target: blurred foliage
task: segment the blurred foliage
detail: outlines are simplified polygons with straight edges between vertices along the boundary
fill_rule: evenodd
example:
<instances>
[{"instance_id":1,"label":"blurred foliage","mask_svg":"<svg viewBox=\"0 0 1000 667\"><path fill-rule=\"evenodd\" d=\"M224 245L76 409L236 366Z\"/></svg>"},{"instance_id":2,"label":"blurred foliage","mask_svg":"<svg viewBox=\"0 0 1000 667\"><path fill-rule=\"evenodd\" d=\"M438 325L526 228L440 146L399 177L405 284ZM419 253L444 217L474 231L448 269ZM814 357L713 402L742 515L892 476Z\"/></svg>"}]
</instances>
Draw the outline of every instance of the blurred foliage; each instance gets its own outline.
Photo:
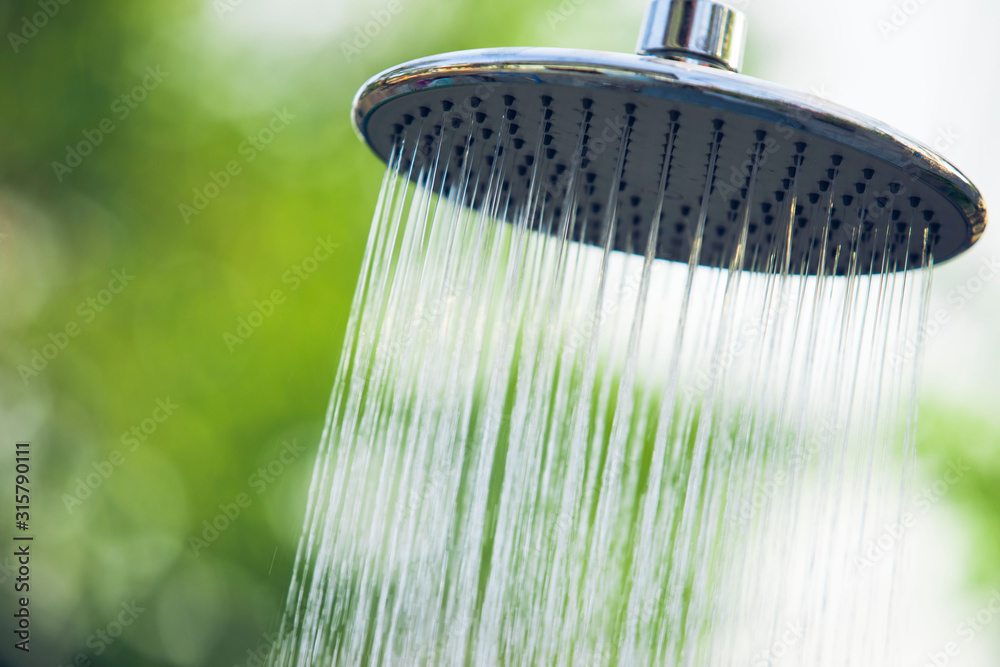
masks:
<instances>
[{"instance_id":1,"label":"blurred foliage","mask_svg":"<svg viewBox=\"0 0 1000 667\"><path fill-rule=\"evenodd\" d=\"M920 462L927 468L925 478L932 480L939 480L954 463L968 469L942 500L957 507L966 520L971 534L971 561L967 566L968 586L978 594L1000 588L1000 513L996 512L1000 504L1000 426L997 422L997 415L980 415L950 404L942 397L934 395L931 389L924 392L918 430L918 449Z\"/></svg>"},{"instance_id":2,"label":"blurred foliage","mask_svg":"<svg viewBox=\"0 0 1000 667\"><path fill-rule=\"evenodd\" d=\"M383 166L355 137L348 119L353 93L370 75L399 62L440 51L506 44L545 44L550 36L542 16L559 3L449 1L445 7L422 0L400 0L395 15L366 42L357 35L390 4L374 0L362 4L261 0L195 0L125 4L105 1L13 0L0 6L3 46L0 164L0 417L5 438L34 442L36 552L32 657L40 664L70 664L80 656L103 665L244 665L266 648L284 605L315 452ZM99 636L133 599L144 612L110 645ZM213 534L204 526L236 506L243 493L250 503L203 549L189 540ZM259 474L293 441L306 450L266 483ZM265 130L278 112L287 124L271 137ZM5 641L0 661L23 664ZM157 400L177 405L161 424ZM276 289L282 296L258 321L257 302L265 313ZM607 47L629 48L632 20L623 41ZM115 271L135 279L111 284ZM247 149L248 137L258 137L258 149Z\"/></svg>"},{"instance_id":3,"label":"blurred foliage","mask_svg":"<svg viewBox=\"0 0 1000 667\"><path fill-rule=\"evenodd\" d=\"M512 44L569 45L582 36L587 47L630 50L640 12L607 12L608 3L592 3L565 17L557 0L505 2L399 0L402 10L354 55L346 48L388 3L251 0L180 0L131 4L101 0L9 0L0 7L2 35L0 128L0 421L5 440L31 440L34 446L34 657L41 664L70 664L80 656L104 665L247 665L265 649L283 608L315 451L383 167L353 135L348 118L352 95L368 76L399 62L441 51ZM959 452L982 464L955 498L973 511L1000 503L1000 447L970 450L970 442L998 442L996 425L927 410L921 444L944 459ZM1000 518L982 513L977 583L1000 581ZM96 639L132 600L145 611L111 644ZM250 159L245 142L268 127L277 112L293 119ZM212 534L204 526L237 506L241 514L202 549L190 540ZM273 475L287 441L306 450ZM117 295L108 289L116 271L135 277ZM91 151L67 173L73 149L91 143ZM178 406L161 424L157 401ZM0 660L23 665L5 641ZM321 244L337 246L331 257L319 262ZM185 214L204 196L205 210ZM133 450L133 428L145 436ZM164 74L153 86L149 68ZM247 338L235 346L225 334ZM239 334L244 319L252 335Z\"/></svg>"}]
</instances>

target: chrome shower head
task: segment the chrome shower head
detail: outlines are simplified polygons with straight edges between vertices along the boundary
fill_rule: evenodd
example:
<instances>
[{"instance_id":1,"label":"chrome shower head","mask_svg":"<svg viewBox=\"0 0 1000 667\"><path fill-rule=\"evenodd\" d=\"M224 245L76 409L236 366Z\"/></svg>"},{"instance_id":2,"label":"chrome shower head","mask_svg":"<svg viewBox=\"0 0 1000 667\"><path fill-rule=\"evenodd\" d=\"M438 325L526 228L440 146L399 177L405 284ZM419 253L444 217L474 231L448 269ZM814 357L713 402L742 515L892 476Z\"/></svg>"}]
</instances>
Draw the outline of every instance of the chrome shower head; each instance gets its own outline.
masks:
<instances>
[{"instance_id":1,"label":"chrome shower head","mask_svg":"<svg viewBox=\"0 0 1000 667\"><path fill-rule=\"evenodd\" d=\"M986 229L986 212L980 192L955 167L926 147L875 120L823 100L739 74L747 25L739 12L712 0L654 0L645 20L637 55L563 49L513 48L464 51L415 60L379 74L364 85L356 97L352 116L356 129L376 154L388 162L395 146L408 146L398 166L413 177L420 173L473 208L482 207L493 187L506 201L490 213L509 220L528 211L533 227L549 232L570 218L576 239L628 252L645 253L647 239L655 239L655 257L688 262L694 248L698 264L726 267L738 256L747 270L767 270L766 258L781 254L790 273L844 274L859 266L882 273L920 267L929 252L938 264L970 248Z\"/></svg>"}]
</instances>

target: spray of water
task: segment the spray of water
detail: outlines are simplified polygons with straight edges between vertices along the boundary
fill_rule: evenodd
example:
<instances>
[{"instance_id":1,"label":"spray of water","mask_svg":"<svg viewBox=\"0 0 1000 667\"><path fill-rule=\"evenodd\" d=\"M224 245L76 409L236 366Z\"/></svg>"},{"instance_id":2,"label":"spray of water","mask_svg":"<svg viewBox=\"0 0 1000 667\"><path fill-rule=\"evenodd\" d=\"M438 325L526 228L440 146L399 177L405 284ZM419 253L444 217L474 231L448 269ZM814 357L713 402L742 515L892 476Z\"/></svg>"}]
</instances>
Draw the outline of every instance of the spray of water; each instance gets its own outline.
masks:
<instances>
[{"instance_id":1,"label":"spray of water","mask_svg":"<svg viewBox=\"0 0 1000 667\"><path fill-rule=\"evenodd\" d=\"M599 214L603 237L580 239L598 214L574 205L585 182L578 167L585 127L569 170L565 201L549 202L534 163L528 200L514 203L506 193L505 124L486 173L460 167L482 162L468 129L424 143L420 128L397 140L380 194L309 495L309 504L283 628L285 638L271 665L660 664L680 665L883 664L892 653L894 577L902 549L895 550L878 574L857 565L863 537L897 520L913 451L914 402L932 262L929 251L916 266L889 264L894 253L858 253L862 224L832 228L836 180L823 200L807 203L827 219L826 233L797 267L792 259L797 182L775 220L770 247L747 249L762 142L750 147L753 164L722 269L700 267L722 133L710 145L704 178L702 206L683 221L692 249L688 266L656 260L664 211L676 126L665 131L656 219L647 236L619 217L619 188L612 187ZM626 127L617 146L619 181L632 138ZM455 151L463 155L456 174L436 168ZM633 254L611 251L624 237ZM431 152L418 169L415 151ZM479 210L461 206L475 194ZM865 243L889 248L890 237Z\"/></svg>"}]
</instances>

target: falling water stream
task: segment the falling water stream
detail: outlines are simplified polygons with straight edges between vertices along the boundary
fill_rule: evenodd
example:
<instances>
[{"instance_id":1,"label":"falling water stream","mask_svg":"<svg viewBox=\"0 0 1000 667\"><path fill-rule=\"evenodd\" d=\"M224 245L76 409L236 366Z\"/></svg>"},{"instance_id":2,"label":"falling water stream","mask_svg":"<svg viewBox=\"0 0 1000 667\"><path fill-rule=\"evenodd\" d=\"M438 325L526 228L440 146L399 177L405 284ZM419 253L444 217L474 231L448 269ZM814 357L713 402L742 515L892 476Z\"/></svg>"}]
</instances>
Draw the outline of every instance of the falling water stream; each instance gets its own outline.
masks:
<instances>
[{"instance_id":1,"label":"falling water stream","mask_svg":"<svg viewBox=\"0 0 1000 667\"><path fill-rule=\"evenodd\" d=\"M701 267L719 145L709 146L701 210L690 211L690 264L655 260L661 225L651 224L647 235L626 234L632 254L612 250L622 237L619 188L611 187L601 214L601 239L581 238L593 225L573 203L584 183L573 164L560 211L541 194L540 160L533 166L529 201L513 202L502 184L509 165L499 153L488 172L462 168L446 177L411 158L420 146L397 139L378 201L315 469L280 645L271 665L764 665L889 664L898 639L895 576L877 576L857 563L863 540L897 521L914 458L915 395L932 266L929 252L900 266L892 253L858 253L860 227L830 228L837 182L815 207L826 211L827 235L804 259L791 253L798 185L774 220L774 240L766 249L748 243L759 149L723 268ZM672 141L664 149L655 219L660 219L669 185ZM619 181L630 138L626 127L617 147ZM899 573L903 548L888 552L885 571ZM436 144L437 159L454 148L444 137ZM482 193L476 210L463 205L471 191Z\"/></svg>"}]
</instances>

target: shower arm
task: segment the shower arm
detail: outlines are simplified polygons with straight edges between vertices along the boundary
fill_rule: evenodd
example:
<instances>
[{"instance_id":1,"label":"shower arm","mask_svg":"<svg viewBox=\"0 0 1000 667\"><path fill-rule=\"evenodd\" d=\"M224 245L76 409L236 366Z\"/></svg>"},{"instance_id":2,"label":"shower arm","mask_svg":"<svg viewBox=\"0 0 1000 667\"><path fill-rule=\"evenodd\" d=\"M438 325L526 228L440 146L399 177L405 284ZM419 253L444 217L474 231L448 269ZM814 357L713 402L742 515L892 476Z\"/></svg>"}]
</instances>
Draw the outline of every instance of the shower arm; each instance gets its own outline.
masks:
<instances>
[{"instance_id":1,"label":"shower arm","mask_svg":"<svg viewBox=\"0 0 1000 667\"><path fill-rule=\"evenodd\" d=\"M714 0L652 0L647 11L637 47L637 54L682 61L737 72L742 68L748 30L747 20L742 12Z\"/></svg>"}]
</instances>

